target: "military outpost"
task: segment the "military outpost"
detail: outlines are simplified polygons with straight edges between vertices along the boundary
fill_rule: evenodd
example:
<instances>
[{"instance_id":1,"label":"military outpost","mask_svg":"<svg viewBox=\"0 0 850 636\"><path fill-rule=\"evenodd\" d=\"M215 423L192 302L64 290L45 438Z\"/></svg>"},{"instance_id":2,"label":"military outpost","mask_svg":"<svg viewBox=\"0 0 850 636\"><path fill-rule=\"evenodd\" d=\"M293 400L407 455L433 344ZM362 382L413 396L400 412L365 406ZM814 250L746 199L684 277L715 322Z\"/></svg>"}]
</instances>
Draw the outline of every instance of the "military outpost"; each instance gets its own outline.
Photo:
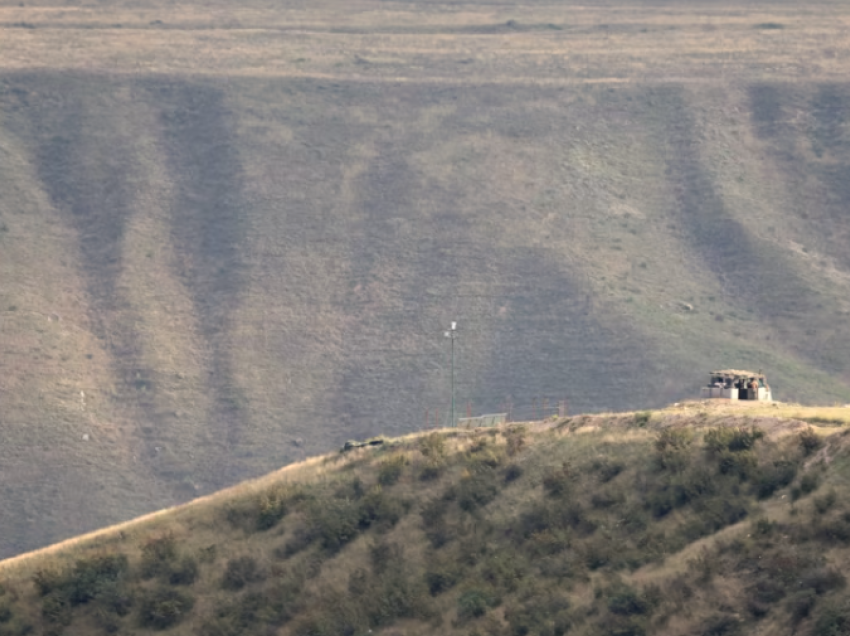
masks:
<instances>
[{"instance_id":1,"label":"military outpost","mask_svg":"<svg viewBox=\"0 0 850 636\"><path fill-rule=\"evenodd\" d=\"M761 371L757 373L741 370L720 370L709 372L710 379L708 385L702 388L701 397L705 399L716 399L762 401L772 401L772 393L765 376Z\"/></svg>"}]
</instances>

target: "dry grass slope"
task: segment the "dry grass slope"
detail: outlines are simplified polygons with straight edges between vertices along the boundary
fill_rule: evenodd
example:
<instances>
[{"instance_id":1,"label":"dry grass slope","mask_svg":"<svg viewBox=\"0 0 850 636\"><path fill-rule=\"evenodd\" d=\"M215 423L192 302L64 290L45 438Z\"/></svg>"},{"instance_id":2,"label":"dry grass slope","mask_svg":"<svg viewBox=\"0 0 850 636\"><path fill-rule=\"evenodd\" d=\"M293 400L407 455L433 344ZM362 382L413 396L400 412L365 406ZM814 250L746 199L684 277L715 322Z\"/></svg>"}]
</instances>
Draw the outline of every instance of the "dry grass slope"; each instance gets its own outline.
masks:
<instances>
[{"instance_id":1,"label":"dry grass slope","mask_svg":"<svg viewBox=\"0 0 850 636\"><path fill-rule=\"evenodd\" d=\"M294 635L391 634L737 634L840 633L850 619L843 574L850 558L850 510L846 508L848 458L847 413L788 405L735 409L698 402L660 411L582 416L470 431L444 430L389 439L382 445L317 457L208 497L0 563L0 634L174 633L217 636L261 633Z\"/></svg>"},{"instance_id":2,"label":"dry grass slope","mask_svg":"<svg viewBox=\"0 0 850 636\"><path fill-rule=\"evenodd\" d=\"M495 412L508 402L569 399L573 412L656 407L694 394L711 366L764 368L781 399L828 404L850 402L850 264L847 254L850 166L847 7L842 3L660 6L635 2L596 7L546 4L362 2L258 3L37 3L0 2L0 487L0 554L7 556L201 495L332 448L349 438L403 434L448 414L449 358L442 331L449 320L459 320L457 391L462 411Z\"/></svg>"}]
</instances>

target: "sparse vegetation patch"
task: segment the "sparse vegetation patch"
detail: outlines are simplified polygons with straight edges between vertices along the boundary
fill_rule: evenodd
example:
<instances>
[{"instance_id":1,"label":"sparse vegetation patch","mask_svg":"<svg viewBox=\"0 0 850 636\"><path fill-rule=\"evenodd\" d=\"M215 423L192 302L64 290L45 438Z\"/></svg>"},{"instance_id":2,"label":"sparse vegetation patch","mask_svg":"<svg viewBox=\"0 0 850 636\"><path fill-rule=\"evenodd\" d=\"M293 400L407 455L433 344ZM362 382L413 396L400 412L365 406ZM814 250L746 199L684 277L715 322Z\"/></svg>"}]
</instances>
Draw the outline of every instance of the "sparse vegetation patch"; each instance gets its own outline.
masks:
<instances>
[{"instance_id":1,"label":"sparse vegetation patch","mask_svg":"<svg viewBox=\"0 0 850 636\"><path fill-rule=\"evenodd\" d=\"M523 443L509 441L518 431L431 433L368 456L324 462L320 476L283 486L278 482L231 496L180 527L154 524L115 551L91 550L59 564L48 559L32 570L28 591L0 594L0 635L24 634L27 624L52 634L82 635L93 626L106 633L183 627L203 636L238 636L286 628L292 633L337 636L416 626L449 634L658 634L674 619L695 634L740 634L765 621L815 633L843 628L845 578L838 555L850 544L850 514L828 464L810 460L822 448L834 461L842 439L805 429L795 434L774 435L743 420L739 426L637 427L625 423L629 441L617 441L617 432L553 426L550 431L521 433ZM417 472L425 462L439 461L439 474L424 482ZM211 592L221 599L213 608L200 600ZM738 592L730 599L722 587L734 584Z\"/></svg>"}]
</instances>

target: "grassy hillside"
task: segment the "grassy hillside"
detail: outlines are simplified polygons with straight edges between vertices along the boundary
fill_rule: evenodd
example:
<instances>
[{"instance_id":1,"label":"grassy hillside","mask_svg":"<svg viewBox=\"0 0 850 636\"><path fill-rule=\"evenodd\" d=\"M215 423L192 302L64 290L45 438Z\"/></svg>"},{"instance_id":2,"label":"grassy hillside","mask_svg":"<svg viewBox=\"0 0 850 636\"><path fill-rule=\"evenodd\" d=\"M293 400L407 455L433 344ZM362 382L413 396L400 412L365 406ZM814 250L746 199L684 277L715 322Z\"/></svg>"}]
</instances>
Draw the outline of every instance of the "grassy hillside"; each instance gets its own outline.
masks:
<instances>
[{"instance_id":1,"label":"grassy hillside","mask_svg":"<svg viewBox=\"0 0 850 636\"><path fill-rule=\"evenodd\" d=\"M217 636L248 634L314 635L401 634L805 634L825 636L844 632L850 620L845 573L850 557L850 512L847 508L848 460L848 410L777 406L728 408L692 403L662 411L581 416L478 430L443 430L386 440L384 444L317 457L197 501L0 563L0 634L146 634L160 632Z\"/></svg>"},{"instance_id":2,"label":"grassy hillside","mask_svg":"<svg viewBox=\"0 0 850 636\"><path fill-rule=\"evenodd\" d=\"M0 2L0 478L0 554L10 555L206 493L374 433L399 435L449 418L449 345L441 334L451 319L460 323L455 362L460 413L511 410L522 419L567 399L572 412L651 408L694 395L711 367L764 368L779 399L828 404L850 402L850 262L847 257L850 148L845 5L658 6L628 3L597 8L549 4L325 2L271 6L260 3L31 3Z\"/></svg>"}]
</instances>

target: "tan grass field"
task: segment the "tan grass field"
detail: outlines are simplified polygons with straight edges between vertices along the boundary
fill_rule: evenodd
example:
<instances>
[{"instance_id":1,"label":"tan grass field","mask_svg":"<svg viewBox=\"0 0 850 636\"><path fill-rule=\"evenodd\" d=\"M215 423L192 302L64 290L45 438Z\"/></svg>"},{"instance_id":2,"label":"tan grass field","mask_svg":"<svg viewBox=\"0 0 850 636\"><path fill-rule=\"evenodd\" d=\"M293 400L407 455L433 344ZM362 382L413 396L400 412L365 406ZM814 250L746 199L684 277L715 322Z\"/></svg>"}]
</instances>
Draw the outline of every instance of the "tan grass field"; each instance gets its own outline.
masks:
<instances>
[{"instance_id":1,"label":"tan grass field","mask_svg":"<svg viewBox=\"0 0 850 636\"><path fill-rule=\"evenodd\" d=\"M605 6L526 4L499 5L365 2L346 3L343 11L335 2L271 8L260 5L232 6L221 4L148 5L135 9L115 3L98 6L8 6L0 8L0 21L4 26L2 66L7 69L51 68L130 73L180 73L269 77L311 77L360 81L463 83L468 82L568 84L579 82L651 81L722 82L757 79L843 81L847 61L848 13L842 2L809 4L803 9L788 3L752 3L742 10L739 5L689 3L679 6L628 3Z\"/></svg>"},{"instance_id":2,"label":"tan grass field","mask_svg":"<svg viewBox=\"0 0 850 636\"><path fill-rule=\"evenodd\" d=\"M808 405L850 403L850 265L846 213L850 178L848 9L845 3L666 4L616 3L605 6L407 2L213 3L0 3L0 500L0 554L9 556L192 499L374 434L398 436L449 421L450 359L443 332L450 320L459 320L456 388L459 413L513 412L522 420L566 399L572 413L649 409L694 397L711 367L764 368L779 399Z\"/></svg>"},{"instance_id":3,"label":"tan grass field","mask_svg":"<svg viewBox=\"0 0 850 636\"><path fill-rule=\"evenodd\" d=\"M720 620L748 633L781 634L822 629L842 607L843 585L834 573L847 566L847 547L833 534L841 529L847 475L845 426L837 423L807 424L817 418L847 419L839 409L818 409L785 404L736 408L715 403L689 403L654 412L592 415L468 431L441 431L386 440L383 446L321 456L186 504L0 562L1 607L9 609L0 628L12 634L28 625L43 633L90 634L117 629L124 633L157 633L142 618L148 595L167 588L196 599L190 610L176 618L169 634L223 633L336 634L351 629L386 634L468 633L475 630L506 634L522 625L570 625L570 633L591 635L607 629L640 629L649 634L683 634L709 628ZM739 481L720 470L715 476L717 491L702 492L660 514L654 507L668 480L695 480L721 458L710 450L712 432L722 429L745 437L757 429L765 436L748 450L723 451L738 462L754 460L763 472L777 461L794 461L796 474L756 496L768 473L753 473ZM298 544L300 533L312 527L313 496L326 511L377 495L387 505L404 501L399 518L384 526L378 519L331 549L316 538ZM33 581L49 581L116 555L125 555L130 566L116 579L104 578L100 585L131 601L127 611L110 609L113 597L101 592L56 614L51 599L64 594L61 587L41 594ZM191 582L168 583L168 574L143 574L152 564L149 546L173 545L166 567L183 568L188 558L197 568ZM687 441L688 469L664 468L664 436ZM232 590L226 582L232 563L249 558L259 566L256 576ZM516 534L551 505L574 511L529 535ZM795 615L794 586L820 580L804 616ZM780 578L797 571L789 592L762 592L764 570ZM466 492L481 480L492 480L495 490L473 507L465 508ZM446 542L436 542L432 506L445 501ZM465 614L472 592L499 595L481 613ZM270 527L254 525L271 503L285 501ZM726 522L714 519L729 504L745 506ZM446 587L433 587L445 570L460 578ZM380 602L385 577L400 589ZM379 565L380 549L396 555L393 565ZM647 526L617 529L635 514ZM618 592L634 599L630 610L620 609ZM438 457L436 477L421 477ZM398 476L386 477L390 465L400 465ZM365 584L374 598L363 597L359 586ZM387 603L377 615L370 603ZM755 568L748 559L765 559Z\"/></svg>"}]
</instances>

